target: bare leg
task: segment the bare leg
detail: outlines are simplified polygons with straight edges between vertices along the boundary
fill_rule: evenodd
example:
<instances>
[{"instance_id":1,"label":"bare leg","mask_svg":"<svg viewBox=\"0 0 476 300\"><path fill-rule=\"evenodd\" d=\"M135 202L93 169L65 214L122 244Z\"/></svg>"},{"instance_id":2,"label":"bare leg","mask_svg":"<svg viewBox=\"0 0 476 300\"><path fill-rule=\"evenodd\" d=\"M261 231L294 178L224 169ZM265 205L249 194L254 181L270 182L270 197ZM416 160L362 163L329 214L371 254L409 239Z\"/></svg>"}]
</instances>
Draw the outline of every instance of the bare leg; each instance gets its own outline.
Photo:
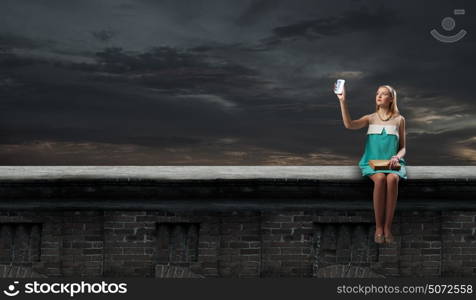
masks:
<instances>
[{"instance_id":1,"label":"bare leg","mask_svg":"<svg viewBox=\"0 0 476 300\"><path fill-rule=\"evenodd\" d=\"M374 182L373 201L374 210L375 216L376 229L375 234L378 235L384 234L384 223L385 203L387 182L386 177L384 173L377 173L370 176L371 180Z\"/></svg>"},{"instance_id":2,"label":"bare leg","mask_svg":"<svg viewBox=\"0 0 476 300\"><path fill-rule=\"evenodd\" d=\"M391 231L393 219L397 201L399 176L392 173L387 175L386 186L387 186L386 195L386 204L385 219L384 232L385 236L392 236L392 231Z\"/></svg>"}]
</instances>

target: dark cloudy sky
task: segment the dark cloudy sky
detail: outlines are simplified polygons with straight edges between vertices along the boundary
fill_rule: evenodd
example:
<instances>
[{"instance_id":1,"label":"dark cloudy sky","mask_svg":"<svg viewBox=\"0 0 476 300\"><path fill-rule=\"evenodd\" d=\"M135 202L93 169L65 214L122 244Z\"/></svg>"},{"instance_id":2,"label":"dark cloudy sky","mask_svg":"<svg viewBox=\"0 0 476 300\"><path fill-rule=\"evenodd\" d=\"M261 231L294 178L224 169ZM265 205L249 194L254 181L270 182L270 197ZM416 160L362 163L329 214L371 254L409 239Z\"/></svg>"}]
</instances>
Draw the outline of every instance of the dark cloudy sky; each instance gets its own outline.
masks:
<instances>
[{"instance_id":1,"label":"dark cloudy sky","mask_svg":"<svg viewBox=\"0 0 476 300\"><path fill-rule=\"evenodd\" d=\"M0 165L356 165L364 149L367 129L347 130L343 125L338 101L331 89L336 78L345 78L348 83L348 100L351 116L356 119L375 110L375 90L382 84L392 84L397 90L399 107L407 122L407 161L409 165L476 165L475 22L476 5L471 1L361 1L277 0L162 0L1 0L0 5ZM449 36L464 28L468 33L461 41L451 44L438 42L428 32L434 28ZM457 26L451 31L445 31L440 24L443 17L453 17ZM466 15L453 15L453 9L465 9Z\"/></svg>"}]
</instances>

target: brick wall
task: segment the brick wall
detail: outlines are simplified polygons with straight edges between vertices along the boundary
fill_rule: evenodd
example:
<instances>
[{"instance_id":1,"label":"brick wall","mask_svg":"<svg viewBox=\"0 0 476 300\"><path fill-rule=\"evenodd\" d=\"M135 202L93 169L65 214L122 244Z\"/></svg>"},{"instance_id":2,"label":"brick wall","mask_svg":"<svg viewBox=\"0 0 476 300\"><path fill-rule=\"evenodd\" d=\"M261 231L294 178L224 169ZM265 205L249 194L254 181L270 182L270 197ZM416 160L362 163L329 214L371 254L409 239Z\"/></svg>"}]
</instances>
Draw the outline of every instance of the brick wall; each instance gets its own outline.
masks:
<instances>
[{"instance_id":1,"label":"brick wall","mask_svg":"<svg viewBox=\"0 0 476 300\"><path fill-rule=\"evenodd\" d=\"M368 210L308 210L233 210L220 212L212 211L173 211L158 210L134 211L118 210L10 211L0 211L0 264L27 267L40 274L47 276L79 276L98 277L132 276L143 277L166 276L207 277L232 277L251 278L255 277L398 276L418 276L441 277L476 276L476 211L398 211L394 221L395 244L379 246L373 243L373 213Z\"/></svg>"},{"instance_id":2,"label":"brick wall","mask_svg":"<svg viewBox=\"0 0 476 300\"><path fill-rule=\"evenodd\" d=\"M476 272L476 211L453 211L449 212L443 212L440 232L441 234L441 246L442 272L444 276L475 276Z\"/></svg>"}]
</instances>

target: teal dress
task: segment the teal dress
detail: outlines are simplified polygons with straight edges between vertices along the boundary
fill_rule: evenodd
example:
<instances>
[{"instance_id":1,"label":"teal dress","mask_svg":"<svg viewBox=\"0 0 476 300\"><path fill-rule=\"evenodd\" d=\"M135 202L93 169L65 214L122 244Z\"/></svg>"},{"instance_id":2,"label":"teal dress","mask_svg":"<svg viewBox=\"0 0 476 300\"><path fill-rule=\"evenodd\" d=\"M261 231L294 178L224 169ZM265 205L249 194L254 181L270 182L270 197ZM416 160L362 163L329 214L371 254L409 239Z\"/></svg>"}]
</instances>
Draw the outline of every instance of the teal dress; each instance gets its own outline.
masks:
<instances>
[{"instance_id":1,"label":"teal dress","mask_svg":"<svg viewBox=\"0 0 476 300\"><path fill-rule=\"evenodd\" d=\"M402 157L399 161L401 166L400 170L373 170L368 163L369 160L376 160L391 159L392 156L396 155L399 148L399 139L396 133L398 129L390 130L394 134L387 134L387 130L389 127L378 125L371 125L374 127L369 128L364 153L359 162L359 166L361 170L362 176L367 176L379 173L393 173L398 174L402 179L407 179L406 164L405 160Z\"/></svg>"}]
</instances>

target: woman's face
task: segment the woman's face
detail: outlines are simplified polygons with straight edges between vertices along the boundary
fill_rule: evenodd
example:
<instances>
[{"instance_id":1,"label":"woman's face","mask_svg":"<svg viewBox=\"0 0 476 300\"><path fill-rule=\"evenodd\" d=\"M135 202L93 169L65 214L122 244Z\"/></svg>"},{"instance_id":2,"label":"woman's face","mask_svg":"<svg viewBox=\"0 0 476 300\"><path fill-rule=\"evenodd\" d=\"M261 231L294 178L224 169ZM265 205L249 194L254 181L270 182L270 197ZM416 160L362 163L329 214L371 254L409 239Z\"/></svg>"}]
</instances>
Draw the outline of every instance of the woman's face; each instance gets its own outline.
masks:
<instances>
[{"instance_id":1,"label":"woman's face","mask_svg":"<svg viewBox=\"0 0 476 300\"><path fill-rule=\"evenodd\" d=\"M387 88L383 87L381 87L377 90L376 97L376 104L379 106L388 108L390 105L392 101L392 97L390 92Z\"/></svg>"}]
</instances>

